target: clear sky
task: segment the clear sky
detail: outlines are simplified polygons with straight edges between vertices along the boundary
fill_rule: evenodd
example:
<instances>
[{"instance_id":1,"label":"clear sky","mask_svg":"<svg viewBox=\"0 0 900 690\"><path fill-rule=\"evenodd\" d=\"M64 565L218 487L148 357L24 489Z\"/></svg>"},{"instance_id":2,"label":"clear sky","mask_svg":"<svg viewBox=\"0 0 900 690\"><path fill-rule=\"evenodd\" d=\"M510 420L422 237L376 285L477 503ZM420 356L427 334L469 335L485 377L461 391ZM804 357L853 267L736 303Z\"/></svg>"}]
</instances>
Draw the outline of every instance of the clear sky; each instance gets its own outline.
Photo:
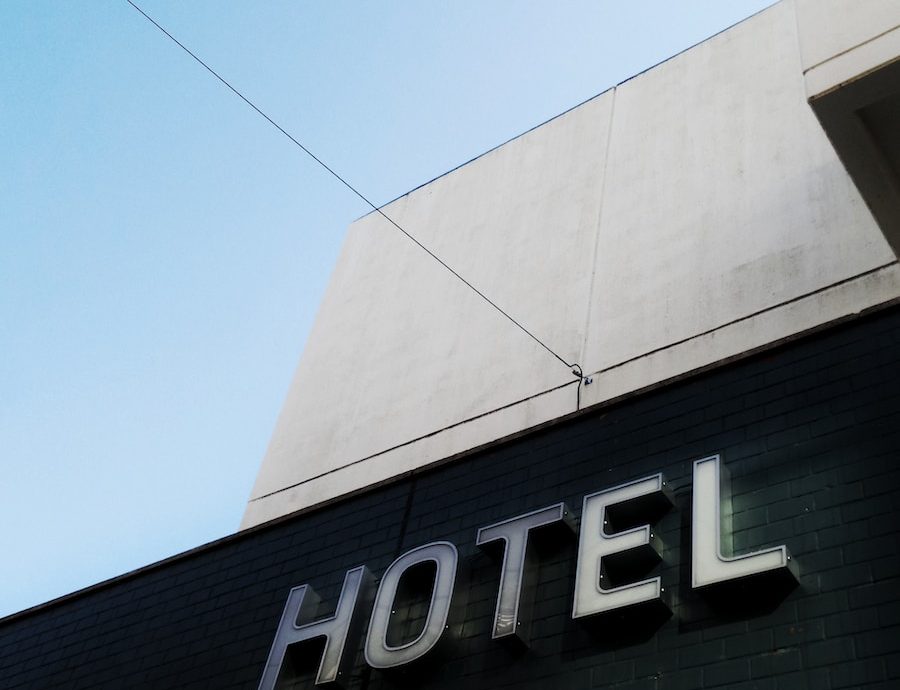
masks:
<instances>
[{"instance_id":1,"label":"clear sky","mask_svg":"<svg viewBox=\"0 0 900 690\"><path fill-rule=\"evenodd\" d=\"M0 617L235 532L272 428L348 224L368 209L121 0L86 2L10 0L0 3L0 609ZM143 0L137 3L376 203L383 203L771 4L770 0L639 1L245 2Z\"/></svg>"}]
</instances>

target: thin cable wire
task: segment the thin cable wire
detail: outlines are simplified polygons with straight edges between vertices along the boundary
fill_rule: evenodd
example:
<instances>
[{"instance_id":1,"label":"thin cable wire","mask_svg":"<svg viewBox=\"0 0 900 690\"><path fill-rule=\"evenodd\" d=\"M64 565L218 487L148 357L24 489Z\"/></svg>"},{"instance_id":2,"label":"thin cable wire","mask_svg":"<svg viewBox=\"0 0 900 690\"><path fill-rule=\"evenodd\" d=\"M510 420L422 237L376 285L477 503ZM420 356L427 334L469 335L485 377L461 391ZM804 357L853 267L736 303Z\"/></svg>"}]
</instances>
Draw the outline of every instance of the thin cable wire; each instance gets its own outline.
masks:
<instances>
[{"instance_id":1,"label":"thin cable wire","mask_svg":"<svg viewBox=\"0 0 900 690\"><path fill-rule=\"evenodd\" d=\"M176 38L131 0L126 0L130 5L231 91L267 121L354 194L442 266L549 353L571 370L574 376L583 377L579 363L569 363L509 314L391 218L352 185L270 117L214 70L205 62Z\"/></svg>"}]
</instances>

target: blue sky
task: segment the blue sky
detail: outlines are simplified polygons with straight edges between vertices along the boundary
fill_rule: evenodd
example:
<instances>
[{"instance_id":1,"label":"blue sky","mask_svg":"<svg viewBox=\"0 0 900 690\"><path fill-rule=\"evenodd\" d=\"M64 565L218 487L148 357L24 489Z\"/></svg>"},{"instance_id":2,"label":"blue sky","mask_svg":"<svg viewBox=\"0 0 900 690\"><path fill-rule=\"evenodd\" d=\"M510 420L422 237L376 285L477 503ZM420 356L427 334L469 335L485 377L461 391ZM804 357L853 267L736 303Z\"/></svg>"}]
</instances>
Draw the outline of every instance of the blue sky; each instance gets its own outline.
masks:
<instances>
[{"instance_id":1,"label":"blue sky","mask_svg":"<svg viewBox=\"0 0 900 690\"><path fill-rule=\"evenodd\" d=\"M368 209L121 0L85 3L14 0L0 4L0 580L0 617L235 532L289 382L348 224ZM715 33L768 5L770 1L599 2L178 2L147 0L137 3L376 203L383 203Z\"/></svg>"}]
</instances>

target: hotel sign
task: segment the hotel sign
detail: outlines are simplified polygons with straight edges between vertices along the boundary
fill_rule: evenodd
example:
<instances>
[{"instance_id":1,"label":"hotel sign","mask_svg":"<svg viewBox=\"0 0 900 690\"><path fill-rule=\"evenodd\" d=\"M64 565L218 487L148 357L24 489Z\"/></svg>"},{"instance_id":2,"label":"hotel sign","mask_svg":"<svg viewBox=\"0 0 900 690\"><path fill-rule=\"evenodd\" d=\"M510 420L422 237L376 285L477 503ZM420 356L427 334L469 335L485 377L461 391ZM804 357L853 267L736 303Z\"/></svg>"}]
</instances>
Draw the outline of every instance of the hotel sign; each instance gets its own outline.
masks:
<instances>
[{"instance_id":1,"label":"hotel sign","mask_svg":"<svg viewBox=\"0 0 900 690\"><path fill-rule=\"evenodd\" d=\"M315 684L334 683L347 674L345 648L357 645L359 618L369 615L364 647L366 662L375 669L389 670L417 661L433 649L446 632L454 599L459 557L456 546L448 541L436 541L413 549L400 556L385 570L376 589L374 576L364 564L347 572L334 615L315 620L320 600L308 583L291 589L259 685L260 690L276 689L289 648L315 638L324 638L325 642L317 672ZM611 516L618 510L646 511L643 520L647 522L673 506L663 474L657 474L584 496L580 523L572 619L587 619L640 606L654 605L668 608L659 576L612 586L605 567L612 562L627 568L629 562L660 557L661 546L649 523L613 532ZM696 460L693 465L691 588L708 591L766 573L793 572L791 557L784 545L741 555L723 554L722 524L730 521L730 509L722 499L728 489L719 455ZM562 502L478 529L475 543L482 548L502 547L500 582L491 635L494 640L515 639L527 645L528 596L523 596L525 574L534 563L528 540L533 530L555 524L576 532L573 514ZM416 638L398 645L389 640L389 629L397 623L397 602L403 576L415 566L432 565L434 576L424 625ZM628 523L641 523L632 514Z\"/></svg>"}]
</instances>

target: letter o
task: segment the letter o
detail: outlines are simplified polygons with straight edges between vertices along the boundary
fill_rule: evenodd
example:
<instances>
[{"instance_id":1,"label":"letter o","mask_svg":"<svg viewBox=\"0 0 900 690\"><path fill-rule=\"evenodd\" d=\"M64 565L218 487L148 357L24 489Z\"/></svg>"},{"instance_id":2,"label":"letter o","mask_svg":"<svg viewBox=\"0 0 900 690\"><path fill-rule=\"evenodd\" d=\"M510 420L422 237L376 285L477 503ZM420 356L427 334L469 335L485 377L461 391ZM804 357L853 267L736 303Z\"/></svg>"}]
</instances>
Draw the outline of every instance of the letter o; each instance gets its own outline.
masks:
<instances>
[{"instance_id":1,"label":"letter o","mask_svg":"<svg viewBox=\"0 0 900 690\"><path fill-rule=\"evenodd\" d=\"M378 587L365 645L365 659L372 668L387 669L407 664L421 657L434 647L439 640L446 626L457 572L458 552L455 546L448 542L433 542L406 552L392 563L385 572ZM402 576L410 567L430 561L435 563L436 571L432 594L424 628L416 639L398 646L388 645L387 636L392 610Z\"/></svg>"}]
</instances>

